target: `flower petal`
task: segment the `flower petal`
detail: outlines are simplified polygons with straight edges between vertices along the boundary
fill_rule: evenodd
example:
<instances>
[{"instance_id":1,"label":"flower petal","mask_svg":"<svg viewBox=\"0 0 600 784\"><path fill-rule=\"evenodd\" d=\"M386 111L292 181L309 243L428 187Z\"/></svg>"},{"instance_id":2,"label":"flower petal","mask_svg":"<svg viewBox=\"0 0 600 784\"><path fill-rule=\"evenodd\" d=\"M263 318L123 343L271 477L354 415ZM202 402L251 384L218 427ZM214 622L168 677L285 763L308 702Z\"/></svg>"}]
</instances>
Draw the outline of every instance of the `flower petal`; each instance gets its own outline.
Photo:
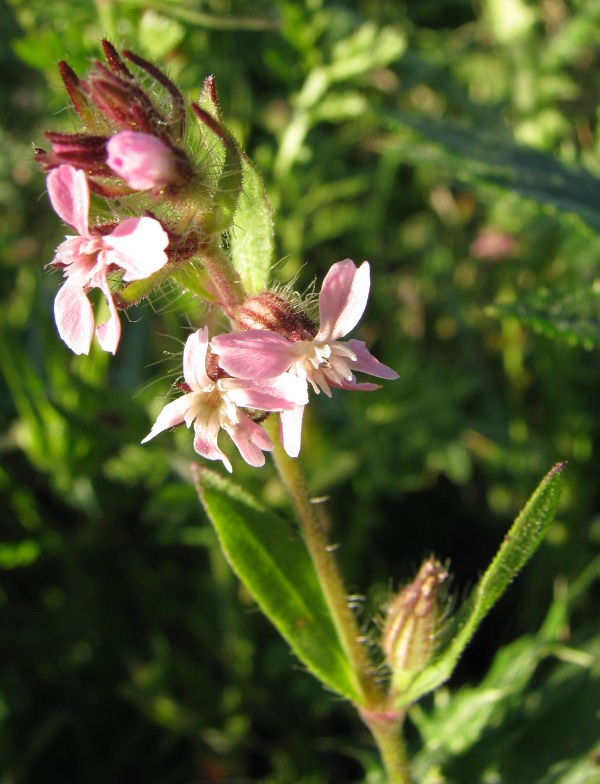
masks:
<instances>
[{"instance_id":1,"label":"flower petal","mask_svg":"<svg viewBox=\"0 0 600 784\"><path fill-rule=\"evenodd\" d=\"M267 411L285 411L308 403L307 383L293 374L284 373L276 378L258 381L229 378L223 379L219 382L221 389L226 390L228 398L238 406Z\"/></svg>"},{"instance_id":2,"label":"flower petal","mask_svg":"<svg viewBox=\"0 0 600 784\"><path fill-rule=\"evenodd\" d=\"M88 354L89 352L94 331L94 317L91 305L87 298L84 289L75 282L67 280L59 290L54 301L54 316L60 337L75 354Z\"/></svg>"},{"instance_id":3,"label":"flower petal","mask_svg":"<svg viewBox=\"0 0 600 784\"><path fill-rule=\"evenodd\" d=\"M250 465L256 467L260 467L264 465L265 461L263 450L270 451L273 449L273 445L269 437L262 427L240 412L238 425L232 427L225 424L223 426L226 430L237 447L244 460Z\"/></svg>"},{"instance_id":4,"label":"flower petal","mask_svg":"<svg viewBox=\"0 0 600 784\"><path fill-rule=\"evenodd\" d=\"M133 190L143 190L162 187L172 181L176 174L172 150L157 137L143 132L127 131L122 131L111 137L107 143L107 158L106 162Z\"/></svg>"},{"instance_id":5,"label":"flower petal","mask_svg":"<svg viewBox=\"0 0 600 784\"><path fill-rule=\"evenodd\" d=\"M164 251L169 242L169 237L159 221L149 217L126 219L114 229L112 233L103 238L103 247L112 249L113 252L105 251L107 263L115 264L124 270L123 281L129 281L140 280L148 277L162 268L168 262L168 257Z\"/></svg>"},{"instance_id":6,"label":"flower petal","mask_svg":"<svg viewBox=\"0 0 600 784\"><path fill-rule=\"evenodd\" d=\"M349 340L346 344L356 356L356 360L350 363L353 371L365 372L376 377L391 380L399 379L399 374L391 368L383 364L372 355L367 348L364 342L355 340Z\"/></svg>"},{"instance_id":7,"label":"flower petal","mask_svg":"<svg viewBox=\"0 0 600 784\"><path fill-rule=\"evenodd\" d=\"M163 431L170 428L183 423L187 412L192 402L193 394L186 394L172 401L165 406L160 413L150 432L140 443L145 443Z\"/></svg>"},{"instance_id":8,"label":"flower petal","mask_svg":"<svg viewBox=\"0 0 600 784\"><path fill-rule=\"evenodd\" d=\"M89 236L88 223L90 199L89 190L85 173L69 165L63 165L49 172L47 180L47 186L51 202L54 209L63 220L77 230L79 234L85 237Z\"/></svg>"},{"instance_id":9,"label":"flower petal","mask_svg":"<svg viewBox=\"0 0 600 784\"><path fill-rule=\"evenodd\" d=\"M107 303L109 310L109 318L102 324L96 327L96 334L102 349L115 355L120 340L121 332L121 325L117 310L114 303L110 287L105 277L98 281Z\"/></svg>"},{"instance_id":10,"label":"flower petal","mask_svg":"<svg viewBox=\"0 0 600 784\"><path fill-rule=\"evenodd\" d=\"M365 391L369 392L378 390L382 388L381 385L370 382L342 381L340 381L342 382L330 384L335 388L342 389L349 391Z\"/></svg>"},{"instance_id":11,"label":"flower petal","mask_svg":"<svg viewBox=\"0 0 600 784\"><path fill-rule=\"evenodd\" d=\"M194 424L195 433L194 444L194 448L197 453L209 460L221 460L228 471L232 473L232 466L229 459L218 446L217 441L220 425L218 411L214 410L214 414L200 421L198 419Z\"/></svg>"},{"instance_id":12,"label":"flower petal","mask_svg":"<svg viewBox=\"0 0 600 784\"><path fill-rule=\"evenodd\" d=\"M280 413L280 438L285 451L289 456L294 458L299 455L301 444L301 440L302 422L304 409L303 405L291 410Z\"/></svg>"},{"instance_id":13,"label":"flower petal","mask_svg":"<svg viewBox=\"0 0 600 784\"><path fill-rule=\"evenodd\" d=\"M325 277L319 298L320 329L314 341L319 342L330 342L349 333L356 326L364 311L367 303L370 287L370 270L368 262L364 262L357 270L353 260L347 259L333 265Z\"/></svg>"},{"instance_id":14,"label":"flower petal","mask_svg":"<svg viewBox=\"0 0 600 784\"><path fill-rule=\"evenodd\" d=\"M243 379L265 379L274 378L285 372L297 361L298 357L304 350L302 343L293 343L277 333L266 330L249 330L244 332L238 332L217 336L211 342L212 349L219 357L219 366L232 376Z\"/></svg>"},{"instance_id":15,"label":"flower petal","mask_svg":"<svg viewBox=\"0 0 600 784\"><path fill-rule=\"evenodd\" d=\"M200 391L207 388L213 383L206 373L206 359L208 348L208 328L204 327L189 336L185 345L183 359L183 368L184 378L189 387L195 391Z\"/></svg>"}]
</instances>

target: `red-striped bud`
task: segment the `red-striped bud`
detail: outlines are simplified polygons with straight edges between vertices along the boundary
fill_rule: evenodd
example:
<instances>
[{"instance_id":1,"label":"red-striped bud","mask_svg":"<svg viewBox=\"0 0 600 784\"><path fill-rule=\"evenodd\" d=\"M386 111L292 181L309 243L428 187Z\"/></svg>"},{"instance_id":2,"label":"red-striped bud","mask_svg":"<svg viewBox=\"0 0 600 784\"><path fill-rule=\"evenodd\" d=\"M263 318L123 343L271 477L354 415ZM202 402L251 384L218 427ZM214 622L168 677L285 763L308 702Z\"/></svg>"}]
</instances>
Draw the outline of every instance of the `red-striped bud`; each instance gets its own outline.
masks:
<instances>
[{"instance_id":1,"label":"red-striped bud","mask_svg":"<svg viewBox=\"0 0 600 784\"><path fill-rule=\"evenodd\" d=\"M436 640L439 633L441 611L440 588L447 579L449 573L435 558L431 557L423 563L415 579L397 594L389 606L383 631L381 645L386 657L386 661L392 672L392 691L397 694L402 692L415 676L428 664L435 649Z\"/></svg>"}]
</instances>

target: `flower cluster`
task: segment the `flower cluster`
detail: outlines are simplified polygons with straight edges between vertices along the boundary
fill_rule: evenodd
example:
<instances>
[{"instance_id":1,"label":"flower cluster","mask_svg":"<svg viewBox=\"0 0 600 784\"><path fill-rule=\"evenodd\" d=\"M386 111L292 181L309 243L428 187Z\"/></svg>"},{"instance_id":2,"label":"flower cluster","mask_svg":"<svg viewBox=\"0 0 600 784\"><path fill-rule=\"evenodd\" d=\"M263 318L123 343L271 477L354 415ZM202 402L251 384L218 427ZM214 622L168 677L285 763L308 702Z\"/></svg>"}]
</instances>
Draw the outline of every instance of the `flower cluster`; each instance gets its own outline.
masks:
<instances>
[{"instance_id":1,"label":"flower cluster","mask_svg":"<svg viewBox=\"0 0 600 784\"><path fill-rule=\"evenodd\" d=\"M370 268L366 261L358 269L349 258L333 265L325 278L319 297L319 329L311 324L305 314L292 309L281 320L281 330L252 328L215 337L212 342L213 350L218 354L220 367L238 378L259 381L271 380L290 375L300 380L307 392L309 384L317 394L321 391L331 397L331 387L351 390L374 391L379 386L369 382L356 382L355 371L390 380L398 378L397 373L377 360L368 350L364 342L353 340L342 342L338 338L345 336L356 326L366 306L370 288ZM300 448L303 405L281 413L281 439L287 453L293 457L298 455Z\"/></svg>"},{"instance_id":2,"label":"flower cluster","mask_svg":"<svg viewBox=\"0 0 600 784\"><path fill-rule=\"evenodd\" d=\"M230 436L246 463L260 467L273 445L261 423L272 411L280 414L280 437L285 451L294 458L300 452L302 416L311 391L331 396L333 388L368 391L379 388L375 383L356 381L355 372L391 380L398 374L375 358L360 340L341 341L357 324L366 307L370 286L370 269L367 261L358 267L349 259L335 263L325 278L319 297L317 325L308 306L272 290L248 296L221 245L223 232L232 218L241 186L241 175L233 178L237 187L221 188L219 166L209 160L212 143L199 160L186 134L186 115L182 97L175 86L156 67L127 51L123 56L155 82L152 91L143 87L110 43L104 42L107 66L97 62L87 80L81 81L65 62L60 65L63 80L85 129L73 134L47 133L52 151L36 150L36 157L46 172L50 200L57 214L78 234L65 237L50 265L63 271L65 281L55 297L54 314L60 336L75 354L88 354L95 334L102 349L115 354L122 334L118 311L135 303L168 277L176 282L183 263L204 276L210 295L230 322L230 331L210 338L206 326L188 336L183 355L183 382L177 386L185 393L165 406L144 442L166 429L184 423L194 429L195 452L210 460L221 460L230 472L230 460L217 444L221 428ZM193 110L205 132L214 135L221 145L220 164L228 154L241 162L242 155L221 121L213 78L209 77ZM89 294L91 289L99 289L108 307L108 319L98 326ZM155 99L159 87L164 93L166 109Z\"/></svg>"}]
</instances>

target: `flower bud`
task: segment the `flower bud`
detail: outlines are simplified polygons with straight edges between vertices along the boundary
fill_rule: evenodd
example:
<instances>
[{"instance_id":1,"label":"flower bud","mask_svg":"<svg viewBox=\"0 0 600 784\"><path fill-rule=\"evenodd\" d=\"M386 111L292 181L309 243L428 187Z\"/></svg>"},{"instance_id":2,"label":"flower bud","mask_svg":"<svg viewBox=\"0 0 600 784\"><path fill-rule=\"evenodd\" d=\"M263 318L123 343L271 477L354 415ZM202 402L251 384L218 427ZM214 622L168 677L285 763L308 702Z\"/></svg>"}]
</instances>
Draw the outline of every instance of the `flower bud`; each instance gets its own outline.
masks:
<instances>
[{"instance_id":1,"label":"flower bud","mask_svg":"<svg viewBox=\"0 0 600 784\"><path fill-rule=\"evenodd\" d=\"M46 172L61 165L70 165L76 168L84 170L88 176L100 176L105 177L112 174L106 164L106 137L82 133L67 134L54 132L46 132L45 135L52 145L52 152L47 152L37 147L36 152L36 160Z\"/></svg>"},{"instance_id":2,"label":"flower bud","mask_svg":"<svg viewBox=\"0 0 600 784\"><path fill-rule=\"evenodd\" d=\"M392 689L397 693L402 691L410 682L428 663L435 648L436 637L439 632L440 610L439 588L449 576L445 568L435 559L431 557L423 563L415 579L396 595L389 607L383 631L381 645L386 657L386 661L392 672Z\"/></svg>"},{"instance_id":3,"label":"flower bud","mask_svg":"<svg viewBox=\"0 0 600 784\"><path fill-rule=\"evenodd\" d=\"M266 291L260 294L250 297L238 308L235 315L240 329L245 330L255 329L260 330L269 330L280 334L291 341L311 341L317 333L317 329L314 323L299 306L290 302L275 292Z\"/></svg>"},{"instance_id":4,"label":"flower bud","mask_svg":"<svg viewBox=\"0 0 600 784\"><path fill-rule=\"evenodd\" d=\"M160 189L175 179L176 175L176 169L172 150L156 136L142 132L128 131L123 131L109 138L106 146L108 166L118 175L134 190Z\"/></svg>"}]
</instances>

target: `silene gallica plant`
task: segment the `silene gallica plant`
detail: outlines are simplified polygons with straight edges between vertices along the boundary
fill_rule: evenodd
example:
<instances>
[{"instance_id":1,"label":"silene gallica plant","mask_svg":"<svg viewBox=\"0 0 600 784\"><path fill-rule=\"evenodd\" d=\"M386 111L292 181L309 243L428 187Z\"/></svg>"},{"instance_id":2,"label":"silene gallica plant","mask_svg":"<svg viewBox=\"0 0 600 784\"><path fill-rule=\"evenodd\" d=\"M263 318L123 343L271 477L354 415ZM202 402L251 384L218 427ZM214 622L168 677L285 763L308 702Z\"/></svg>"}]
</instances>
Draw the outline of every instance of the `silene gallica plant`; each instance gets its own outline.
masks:
<instances>
[{"instance_id":1,"label":"silene gallica plant","mask_svg":"<svg viewBox=\"0 0 600 784\"><path fill-rule=\"evenodd\" d=\"M73 134L47 132L49 150L36 149L36 158L47 174L47 189L52 206L70 230L50 264L65 276L53 304L58 335L75 354L88 354L95 337L104 351L116 354L121 336L121 313L167 283L192 293L222 314L220 334L210 334L206 324L195 324L184 343L182 376L174 385L174 398L165 405L144 442L184 423L193 433L193 446L203 460L192 468L199 495L233 569L307 669L331 691L352 703L374 737L388 782L412 781L401 728L410 705L446 681L477 627L540 542L553 517L559 499L561 464L554 467L538 486L502 544L494 559L461 607L448 603L448 568L432 556L373 619L357 621L327 537L326 504L313 502L301 470L302 415L312 396L377 391L380 382L401 384L402 357L391 368L379 361L362 341L347 337L362 317L369 296L371 267L368 261L335 260L316 295L302 296L289 288L269 287L274 258L272 216L260 176L222 120L214 78L207 76L197 101L188 108L179 90L159 68L128 50L121 53L104 40L105 63L97 61L83 80L63 61L59 69L82 128ZM295 508L300 534L224 474L208 469L205 460L221 461L229 474L236 468L222 447L228 436L248 465L262 467L269 451Z\"/></svg>"}]
</instances>

